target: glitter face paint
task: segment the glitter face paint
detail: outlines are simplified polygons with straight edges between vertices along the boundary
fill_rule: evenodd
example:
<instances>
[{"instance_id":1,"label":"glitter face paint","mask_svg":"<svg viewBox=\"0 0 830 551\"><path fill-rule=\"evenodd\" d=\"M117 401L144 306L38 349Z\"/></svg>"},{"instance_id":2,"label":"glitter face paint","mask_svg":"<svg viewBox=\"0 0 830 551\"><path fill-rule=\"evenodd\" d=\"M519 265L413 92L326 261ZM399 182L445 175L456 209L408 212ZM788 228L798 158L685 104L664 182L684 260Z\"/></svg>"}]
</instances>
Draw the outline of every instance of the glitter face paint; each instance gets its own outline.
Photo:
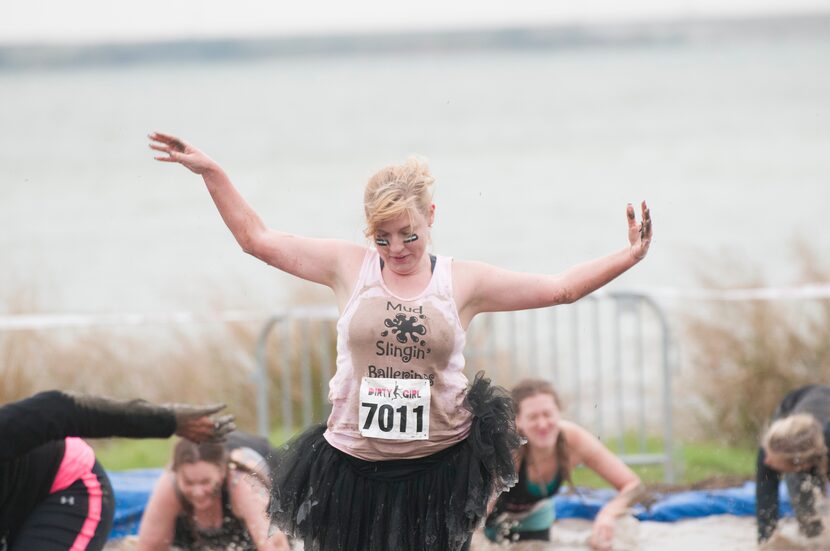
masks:
<instances>
[{"instance_id":1,"label":"glitter face paint","mask_svg":"<svg viewBox=\"0 0 830 551\"><path fill-rule=\"evenodd\" d=\"M379 246L388 247L390 243L388 239L384 238L375 238L375 244ZM408 244L418 240L419 236L416 234L412 234L402 240L403 244Z\"/></svg>"}]
</instances>

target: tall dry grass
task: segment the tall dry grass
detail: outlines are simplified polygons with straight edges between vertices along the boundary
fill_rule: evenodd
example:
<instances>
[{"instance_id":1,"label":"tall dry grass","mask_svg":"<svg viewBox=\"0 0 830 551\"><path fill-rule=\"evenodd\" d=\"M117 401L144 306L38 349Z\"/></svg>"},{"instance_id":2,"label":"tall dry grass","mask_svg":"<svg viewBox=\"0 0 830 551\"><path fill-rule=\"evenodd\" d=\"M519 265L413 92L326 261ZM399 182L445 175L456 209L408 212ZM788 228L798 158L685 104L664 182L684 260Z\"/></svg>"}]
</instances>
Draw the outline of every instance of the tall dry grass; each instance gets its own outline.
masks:
<instances>
[{"instance_id":1,"label":"tall dry grass","mask_svg":"<svg viewBox=\"0 0 830 551\"><path fill-rule=\"evenodd\" d=\"M0 334L0 404L20 399L45 389L61 389L127 399L139 397L156 403L181 402L200 404L223 402L235 416L240 427L252 431L256 429L255 345L263 322L246 323L162 324L9 331ZM319 347L311 346L308 361L301 361L300 331L295 326L275 331L268 340L271 426L282 426L283 383L288 389L295 424L301 422L304 401L312 400L316 420L321 420L325 404L323 372L334 373L334 330L331 322L320 322L311 327L314 338L326 343L328 354L321 354ZM6 298L4 311L8 314L31 314L40 311L32 293L22 292ZM314 394L307 396L300 387L301 369L308 369ZM326 370L320 368L324 360L330 364Z\"/></svg>"},{"instance_id":2,"label":"tall dry grass","mask_svg":"<svg viewBox=\"0 0 830 551\"><path fill-rule=\"evenodd\" d=\"M253 425L251 367L243 352L250 356L254 331L246 326L230 326L197 332L165 327L66 329L39 331L20 331L4 334L0 343L0 402L12 401L42 390L55 388L122 398L140 397L155 402L227 403L243 425Z\"/></svg>"},{"instance_id":3,"label":"tall dry grass","mask_svg":"<svg viewBox=\"0 0 830 551\"><path fill-rule=\"evenodd\" d=\"M711 302L704 304L686 317L682 330L694 391L702 406L695 413L697 422L706 437L731 445L756 445L760 433L784 395L798 386L814 383L830 384L830 300L823 299L805 300L758 300L738 302ZM716 275L701 276L701 281L710 288L742 287L765 287L764 280L752 266L734 261L726 263L722 262ZM800 267L799 283L830 283L830 271L823 267L817 255L804 244L798 243L794 248L795 261Z\"/></svg>"}]
</instances>

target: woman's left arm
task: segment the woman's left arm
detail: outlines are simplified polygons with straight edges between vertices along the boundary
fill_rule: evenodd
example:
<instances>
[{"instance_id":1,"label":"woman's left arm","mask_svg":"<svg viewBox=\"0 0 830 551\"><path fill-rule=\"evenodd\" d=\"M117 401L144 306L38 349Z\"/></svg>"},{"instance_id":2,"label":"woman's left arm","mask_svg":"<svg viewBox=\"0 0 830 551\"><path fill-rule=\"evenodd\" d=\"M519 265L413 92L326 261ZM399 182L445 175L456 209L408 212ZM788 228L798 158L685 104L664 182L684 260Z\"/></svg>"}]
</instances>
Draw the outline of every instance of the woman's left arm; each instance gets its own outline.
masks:
<instances>
[{"instance_id":1,"label":"woman's left arm","mask_svg":"<svg viewBox=\"0 0 830 551\"><path fill-rule=\"evenodd\" d=\"M647 254L652 238L652 225L649 208L642 202L642 222L637 225L633 206L629 204L627 210L629 246L609 255L582 263L555 275L514 272L479 262L459 262L455 274L460 313L463 320L469 322L477 313L529 309L574 302L608 283L643 259Z\"/></svg>"},{"instance_id":2,"label":"woman's left arm","mask_svg":"<svg viewBox=\"0 0 830 551\"><path fill-rule=\"evenodd\" d=\"M573 461L577 464L581 462L617 489L618 494L601 508L595 519L590 542L595 549L610 550L613 538L616 519L625 513L634 501L642 494L643 488L640 478L620 459L603 445L598 439L583 428L570 423L566 434L567 440L573 451Z\"/></svg>"},{"instance_id":3,"label":"woman's left arm","mask_svg":"<svg viewBox=\"0 0 830 551\"><path fill-rule=\"evenodd\" d=\"M253 539L257 549L261 551L289 551L290 547L286 534L276 529L270 535L271 524L267 513L269 498L269 492L261 482L252 476L237 472L230 472L230 491L231 506L235 515L243 521Z\"/></svg>"}]
</instances>

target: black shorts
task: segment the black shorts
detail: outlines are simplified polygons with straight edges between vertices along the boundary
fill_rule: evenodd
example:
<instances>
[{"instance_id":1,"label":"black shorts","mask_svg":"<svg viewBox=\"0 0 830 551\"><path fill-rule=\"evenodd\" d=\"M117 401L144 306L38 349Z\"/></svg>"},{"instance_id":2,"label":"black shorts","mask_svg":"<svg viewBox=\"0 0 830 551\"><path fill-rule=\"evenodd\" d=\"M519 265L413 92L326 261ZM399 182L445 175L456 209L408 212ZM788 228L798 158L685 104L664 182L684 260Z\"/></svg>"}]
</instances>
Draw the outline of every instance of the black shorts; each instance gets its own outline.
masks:
<instances>
[{"instance_id":1,"label":"black shorts","mask_svg":"<svg viewBox=\"0 0 830 551\"><path fill-rule=\"evenodd\" d=\"M64 490L51 494L39 503L27 518L19 530L15 530L14 539L10 543L9 551L66 551L72 549L82 549L86 551L100 551L104 546L112 527L115 508L113 492L108 477L97 460L92 470L94 477L87 481L78 480ZM77 539L78 547L73 547ZM83 532L84 539L79 540Z\"/></svg>"}]
</instances>

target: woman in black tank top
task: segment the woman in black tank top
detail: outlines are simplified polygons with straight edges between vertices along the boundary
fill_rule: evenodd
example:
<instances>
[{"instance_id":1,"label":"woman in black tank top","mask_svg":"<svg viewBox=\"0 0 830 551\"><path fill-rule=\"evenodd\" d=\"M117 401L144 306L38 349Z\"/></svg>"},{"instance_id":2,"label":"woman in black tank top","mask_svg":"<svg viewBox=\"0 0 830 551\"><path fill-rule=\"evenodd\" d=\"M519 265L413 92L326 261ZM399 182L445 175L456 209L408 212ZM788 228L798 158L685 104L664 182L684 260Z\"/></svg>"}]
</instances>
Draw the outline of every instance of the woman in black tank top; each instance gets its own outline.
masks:
<instances>
[{"instance_id":1,"label":"woman in black tank top","mask_svg":"<svg viewBox=\"0 0 830 551\"><path fill-rule=\"evenodd\" d=\"M256 547L245 525L234 513L231 505L228 484L228 477L221 488L221 523L218 527L212 528L198 526L194 519L192 508L177 487L177 494L184 510L176 518L173 545L179 548L187 550L194 549L232 549L240 551L254 551Z\"/></svg>"},{"instance_id":2,"label":"woman in black tank top","mask_svg":"<svg viewBox=\"0 0 830 551\"><path fill-rule=\"evenodd\" d=\"M283 533L276 531L269 536L269 523L266 515L268 504L268 486L271 472L265 459L271 456L271 448L264 439L234 431L224 444L197 445L183 439L176 446L171 470L164 473L154 489L143 518L139 533L139 551L155 549L167 549L172 545L184 550L232 549L236 551L289 551L288 540Z\"/></svg>"}]
</instances>

